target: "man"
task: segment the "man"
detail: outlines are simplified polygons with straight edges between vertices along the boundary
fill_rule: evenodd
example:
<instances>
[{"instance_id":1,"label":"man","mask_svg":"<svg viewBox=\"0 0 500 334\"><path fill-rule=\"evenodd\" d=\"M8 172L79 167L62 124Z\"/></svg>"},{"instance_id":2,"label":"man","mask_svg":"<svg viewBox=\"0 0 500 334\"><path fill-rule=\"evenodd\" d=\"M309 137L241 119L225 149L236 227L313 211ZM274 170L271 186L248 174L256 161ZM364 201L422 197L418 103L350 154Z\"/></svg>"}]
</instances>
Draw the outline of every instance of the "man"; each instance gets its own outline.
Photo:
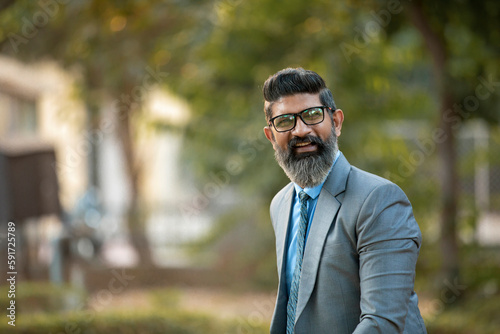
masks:
<instances>
[{"instance_id":1,"label":"man","mask_svg":"<svg viewBox=\"0 0 500 334\"><path fill-rule=\"evenodd\" d=\"M337 139L340 135L344 116L342 110L336 108L332 94L319 75L312 71L288 68L268 78L263 87L267 125L264 129L267 139L272 143L277 161L292 182L283 188L272 201L270 210L273 227L275 232L279 281L277 300L271 326L271 333L319 334L324 333L344 334L351 333L401 333L418 334L427 332L418 308L418 300L414 290L415 267L421 242L421 233L413 215L411 205L401 189L389 181L351 166L338 148Z\"/></svg>"}]
</instances>

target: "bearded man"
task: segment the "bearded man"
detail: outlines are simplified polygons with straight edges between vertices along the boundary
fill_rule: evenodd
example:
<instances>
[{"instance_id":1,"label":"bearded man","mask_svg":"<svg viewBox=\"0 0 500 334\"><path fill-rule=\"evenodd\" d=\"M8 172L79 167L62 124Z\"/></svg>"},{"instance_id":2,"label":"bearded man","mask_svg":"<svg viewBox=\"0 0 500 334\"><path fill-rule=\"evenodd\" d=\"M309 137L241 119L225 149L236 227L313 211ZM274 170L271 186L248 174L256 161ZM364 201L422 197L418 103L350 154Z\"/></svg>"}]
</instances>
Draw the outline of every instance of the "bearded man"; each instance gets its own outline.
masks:
<instances>
[{"instance_id":1,"label":"bearded man","mask_svg":"<svg viewBox=\"0 0 500 334\"><path fill-rule=\"evenodd\" d=\"M271 334L292 333L300 334L403 333L414 334L427 333L418 306L418 299L414 290L415 268L422 237L408 198L398 186L387 180L351 166L339 150L337 140L341 133L344 115L342 110L337 109L331 92L317 73L299 68L287 68L267 78L263 88L267 126L263 129L267 138L272 143L277 161L291 181L272 200L270 212L275 235L279 284L275 309L271 325Z\"/></svg>"}]
</instances>

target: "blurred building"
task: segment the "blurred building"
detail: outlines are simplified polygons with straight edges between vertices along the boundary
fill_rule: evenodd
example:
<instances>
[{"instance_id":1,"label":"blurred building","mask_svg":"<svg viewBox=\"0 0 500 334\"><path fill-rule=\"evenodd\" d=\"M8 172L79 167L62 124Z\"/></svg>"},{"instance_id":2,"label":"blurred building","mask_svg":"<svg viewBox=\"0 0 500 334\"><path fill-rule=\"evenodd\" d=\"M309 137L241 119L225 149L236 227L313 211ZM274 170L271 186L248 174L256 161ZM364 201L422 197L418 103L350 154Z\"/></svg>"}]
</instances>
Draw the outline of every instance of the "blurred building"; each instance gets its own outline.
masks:
<instances>
[{"instance_id":1,"label":"blurred building","mask_svg":"<svg viewBox=\"0 0 500 334\"><path fill-rule=\"evenodd\" d=\"M71 206L79 195L83 192L87 184L87 175L84 157L75 156L71 163L59 160L63 157L72 156L74 148L81 144L81 135L84 129L85 111L82 104L75 97L74 88L74 81L70 75L64 72L52 63L45 63L29 65L23 64L10 58L0 57L0 138L1 142L26 143L43 143L54 146L60 163L67 163L64 173L59 174L61 187L60 192L60 198L63 204L67 207Z\"/></svg>"},{"instance_id":2,"label":"blurred building","mask_svg":"<svg viewBox=\"0 0 500 334\"><path fill-rule=\"evenodd\" d=\"M34 157L42 152L48 156L55 151L58 156L65 156L72 145L77 145L81 128L81 120L85 115L82 106L72 96L73 83L71 77L49 62L31 65L22 64L10 58L0 57L0 144L4 155ZM36 203L30 203L29 208L32 213L54 212L42 217L27 217L15 222L18 250L23 257L23 274L31 278L48 266L52 255L51 240L62 232L60 216L56 212L61 210L33 210L33 207L41 207ZM59 198L50 201L69 208L86 186L86 168L85 163L75 161L64 175L57 174L59 182L52 180L34 180L31 174L24 176L24 192L33 188L43 195L47 195L54 186L59 189ZM15 171L15 173L32 173L37 167L29 165L39 160L31 158L24 167L25 171ZM27 196L20 201L38 201L43 197ZM8 189L5 184L1 186L8 199L10 187L20 187L12 184ZM43 182L50 182L50 187L42 187ZM50 173L52 166L44 166ZM55 193L47 196L57 196L57 189ZM30 185L31 181L39 184ZM53 160L45 163L53 164ZM2 210L7 210L4 204Z\"/></svg>"},{"instance_id":3,"label":"blurred building","mask_svg":"<svg viewBox=\"0 0 500 334\"><path fill-rule=\"evenodd\" d=\"M56 157L55 169L59 180L59 199L70 223L89 230L103 242L100 255L103 260L112 265L136 265L138 258L128 239L125 217L130 200L130 191L122 151L115 126L116 106L113 100L102 106L101 115L102 120L97 128L89 129L86 108L79 98L75 83L77 76L63 70L53 63L24 64L11 58L0 57L0 144L54 147ZM155 89L149 92L143 115L136 120L138 161L141 165L141 203L145 210L145 222L155 262L160 265L186 265L189 261L182 251L182 245L204 235L208 230L211 223L211 216L205 208L193 207L192 199L198 196L187 173L179 163L183 140L183 129L189 118L189 108L185 102L160 89ZM62 227L58 217L50 216L25 223L31 239L36 239L41 263L48 263L53 255L49 241L61 233ZM90 256L93 251L86 242L77 245L83 256ZM156 130L151 124L168 124L167 129ZM98 186L92 185L93 172L97 173Z\"/></svg>"}]
</instances>

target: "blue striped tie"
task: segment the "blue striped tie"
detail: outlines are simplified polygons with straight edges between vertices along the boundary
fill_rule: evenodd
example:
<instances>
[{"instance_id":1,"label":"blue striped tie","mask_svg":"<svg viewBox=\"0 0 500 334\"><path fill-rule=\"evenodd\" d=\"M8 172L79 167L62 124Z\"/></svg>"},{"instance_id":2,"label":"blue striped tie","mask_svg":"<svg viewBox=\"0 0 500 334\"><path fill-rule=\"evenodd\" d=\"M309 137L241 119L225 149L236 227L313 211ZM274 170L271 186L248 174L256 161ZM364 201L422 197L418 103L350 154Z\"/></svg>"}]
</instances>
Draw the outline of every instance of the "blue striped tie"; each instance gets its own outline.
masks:
<instances>
[{"instance_id":1,"label":"blue striped tie","mask_svg":"<svg viewBox=\"0 0 500 334\"><path fill-rule=\"evenodd\" d=\"M296 262L293 275L287 307L287 334L293 334L294 332L295 319L298 296L298 292L301 274L306 232L308 223L307 210L307 202L310 197L302 190L299 195L301 205L300 210L300 220L297 235L297 251Z\"/></svg>"}]
</instances>

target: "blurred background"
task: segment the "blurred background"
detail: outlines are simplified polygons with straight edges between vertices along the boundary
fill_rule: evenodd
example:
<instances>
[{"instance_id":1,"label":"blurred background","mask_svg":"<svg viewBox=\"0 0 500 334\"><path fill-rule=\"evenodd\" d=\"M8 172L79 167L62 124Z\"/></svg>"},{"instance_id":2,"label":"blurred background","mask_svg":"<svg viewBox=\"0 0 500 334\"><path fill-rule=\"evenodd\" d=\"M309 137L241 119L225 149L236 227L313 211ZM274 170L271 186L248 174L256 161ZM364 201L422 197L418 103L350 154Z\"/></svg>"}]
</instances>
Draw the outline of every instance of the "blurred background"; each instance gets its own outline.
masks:
<instances>
[{"instance_id":1,"label":"blurred background","mask_svg":"<svg viewBox=\"0 0 500 334\"><path fill-rule=\"evenodd\" d=\"M275 161L272 148L263 135L265 123L261 88L268 76L285 67L303 67L320 73L346 116L339 147L353 165L392 180L403 189L411 201L424 238L417 267L416 288L429 333L498 333L500 326L500 48L500 1L444 0L297 1L244 0L120 0L3 0L0 4L0 228L2 281L0 299L3 311L15 300L15 327L7 323L13 319L2 315L1 332L46 333L267 333L274 305L277 283L274 235L267 212L271 198L288 180ZM15 268L9 267L12 253L10 232L15 233ZM16 269L14 297L8 273Z\"/></svg>"}]
</instances>

